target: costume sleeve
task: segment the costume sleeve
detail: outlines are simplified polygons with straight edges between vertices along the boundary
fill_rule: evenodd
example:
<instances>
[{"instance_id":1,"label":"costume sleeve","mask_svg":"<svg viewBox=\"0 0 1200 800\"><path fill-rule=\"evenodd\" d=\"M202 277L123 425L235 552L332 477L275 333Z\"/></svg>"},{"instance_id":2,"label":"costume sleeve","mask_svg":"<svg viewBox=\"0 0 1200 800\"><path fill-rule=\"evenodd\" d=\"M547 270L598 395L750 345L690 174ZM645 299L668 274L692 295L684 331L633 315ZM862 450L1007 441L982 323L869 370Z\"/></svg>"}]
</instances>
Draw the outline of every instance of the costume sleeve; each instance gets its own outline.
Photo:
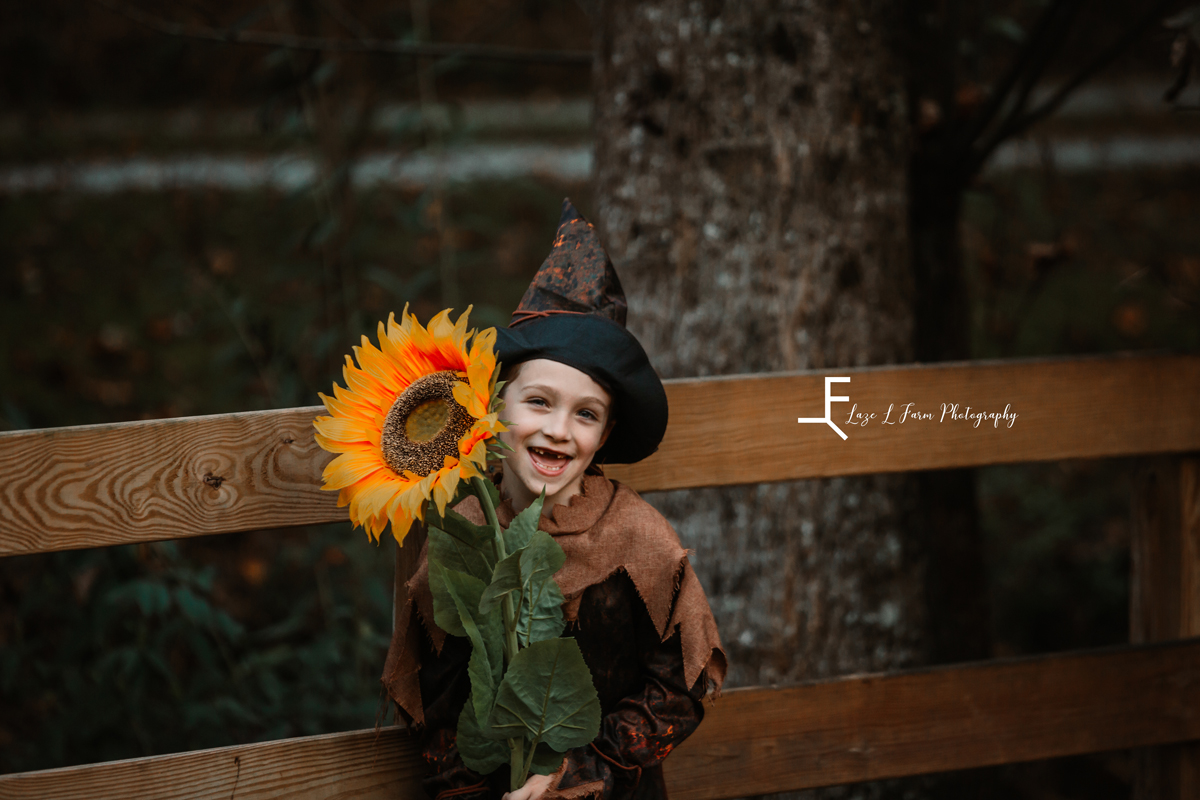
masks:
<instances>
[{"instance_id":1,"label":"costume sleeve","mask_svg":"<svg viewBox=\"0 0 1200 800\"><path fill-rule=\"evenodd\" d=\"M578 798L597 795L605 800L628 800L637 796L665 796L659 765L672 750L696 729L703 716L703 676L691 690L685 685L679 632L662 642L647 616L636 633L642 664L643 683L639 690L621 699L603 719L599 735L590 745L569 751L559 780L549 799ZM658 787L642 785L652 780Z\"/></svg>"},{"instance_id":2,"label":"costume sleeve","mask_svg":"<svg viewBox=\"0 0 1200 800\"><path fill-rule=\"evenodd\" d=\"M470 686L466 667L470 652L469 639L447 636L441 653L436 655L428 638L422 630L421 667L419 677L426 722L419 735L422 755L427 767L427 778L422 782L430 800L486 800L492 795L487 780L464 765L458 751L455 739L458 718L469 694Z\"/></svg>"}]
</instances>

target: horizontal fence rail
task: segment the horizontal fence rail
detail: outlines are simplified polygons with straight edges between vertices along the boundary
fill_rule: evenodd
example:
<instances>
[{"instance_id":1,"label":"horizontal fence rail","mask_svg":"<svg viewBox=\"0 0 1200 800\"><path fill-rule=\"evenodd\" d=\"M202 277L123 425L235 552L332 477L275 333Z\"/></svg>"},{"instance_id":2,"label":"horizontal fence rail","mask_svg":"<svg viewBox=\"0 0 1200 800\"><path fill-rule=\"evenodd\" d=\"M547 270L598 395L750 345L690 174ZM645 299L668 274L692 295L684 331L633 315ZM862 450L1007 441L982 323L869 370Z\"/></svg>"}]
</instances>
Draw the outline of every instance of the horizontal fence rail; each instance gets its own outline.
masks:
<instances>
[{"instance_id":1,"label":"horizontal fence rail","mask_svg":"<svg viewBox=\"0 0 1200 800\"><path fill-rule=\"evenodd\" d=\"M709 707L701 727L663 764L672 800L713 800L1175 742L1200 738L1200 639L1165 644L1134 646L812 682L788 688L732 690ZM390 728L289 740L5 776L0 776L0 800L44 800L128 798L237 800L360 798L367 800L420 800L424 795L418 782L423 769L413 740L403 728Z\"/></svg>"},{"instance_id":2,"label":"horizontal fence rail","mask_svg":"<svg viewBox=\"0 0 1200 800\"><path fill-rule=\"evenodd\" d=\"M1132 357L960 363L666 381L672 417L660 451L638 465L610 467L610 474L642 491L1033 461L1200 450L1200 415L1191 412L1200 393L1200 357ZM345 520L332 493L319 491L321 470L331 457L315 446L311 422L321 408L306 408L0 434L0 556L51 551ZM832 394L848 396L851 402L834 404L832 417L849 438L844 441L825 424L798 424L797 418L823 416L826 375L850 376L850 384L834 384ZM943 418L943 405L958 404L958 412L1017 413L1012 427ZM883 425L890 404L895 423L904 405L935 418ZM863 427L844 422L854 407L878 416Z\"/></svg>"},{"instance_id":3,"label":"horizontal fence rail","mask_svg":"<svg viewBox=\"0 0 1200 800\"><path fill-rule=\"evenodd\" d=\"M644 491L1038 461L1187 451L1200 448L1200 414L1194 413L1200 392L1200 357L1123 357L975 362L672 381L668 383L671 422L659 452L639 464L612 469L612 475ZM832 385L830 394L850 399L832 406L832 417L848 438L844 441L825 424L797 424L797 418L821 417L824 412L824 376L849 376L852 382ZM1018 413L1012 426L942 419L943 405L957 404L959 413ZM932 413L934 419L897 421L903 405L911 403L914 410ZM879 416L863 427L845 423L853 408ZM890 404L892 425L882 424Z\"/></svg>"},{"instance_id":4,"label":"horizontal fence rail","mask_svg":"<svg viewBox=\"0 0 1200 800\"><path fill-rule=\"evenodd\" d=\"M424 798L419 782L424 770L415 742L404 728L385 728L377 733L370 730L291 739L34 772L0 776L0 800L129 800L230 800L326 800Z\"/></svg>"}]
</instances>

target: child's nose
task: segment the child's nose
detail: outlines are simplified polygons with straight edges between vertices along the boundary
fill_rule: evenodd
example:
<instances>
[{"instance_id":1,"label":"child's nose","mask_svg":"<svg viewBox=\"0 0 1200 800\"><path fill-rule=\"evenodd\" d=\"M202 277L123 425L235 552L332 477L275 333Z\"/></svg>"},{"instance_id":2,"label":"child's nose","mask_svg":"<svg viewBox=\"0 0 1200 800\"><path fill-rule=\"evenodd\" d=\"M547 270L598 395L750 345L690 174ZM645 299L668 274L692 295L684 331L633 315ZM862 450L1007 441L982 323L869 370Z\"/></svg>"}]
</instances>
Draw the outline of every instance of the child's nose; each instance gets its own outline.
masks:
<instances>
[{"instance_id":1,"label":"child's nose","mask_svg":"<svg viewBox=\"0 0 1200 800\"><path fill-rule=\"evenodd\" d=\"M569 427L567 424L567 417L566 413L556 412L547 415L543 429L543 433L548 437L557 440L566 440L569 436Z\"/></svg>"}]
</instances>

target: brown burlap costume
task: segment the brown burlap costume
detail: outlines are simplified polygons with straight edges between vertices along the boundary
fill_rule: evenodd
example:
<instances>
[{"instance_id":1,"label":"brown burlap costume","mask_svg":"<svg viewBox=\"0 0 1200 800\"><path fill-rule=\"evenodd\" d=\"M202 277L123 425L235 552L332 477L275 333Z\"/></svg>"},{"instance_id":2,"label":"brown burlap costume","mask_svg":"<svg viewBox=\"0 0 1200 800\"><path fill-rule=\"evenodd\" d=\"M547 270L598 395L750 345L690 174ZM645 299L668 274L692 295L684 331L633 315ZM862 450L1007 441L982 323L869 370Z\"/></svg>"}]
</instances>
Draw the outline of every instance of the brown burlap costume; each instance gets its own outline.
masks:
<instances>
[{"instance_id":1,"label":"brown burlap costume","mask_svg":"<svg viewBox=\"0 0 1200 800\"><path fill-rule=\"evenodd\" d=\"M605 716L598 742L570 753L548 797L664 797L660 766L667 753L690 733L703 715L699 700L708 690L720 690L727 663L705 595L670 524L630 488L591 474L584 479L584 491L540 523L564 549L567 563L555 576L563 592L568 635L575 635L593 674ZM424 753L434 773L426 785L432 798L457 796L498 797L508 781L503 767L486 780L463 767L453 744L453 732L469 687L464 671L470 645L443 632L433 620L432 597L428 588L426 553L422 552L420 566L408 585L410 600L400 615L383 678L393 699L415 723L423 726ZM480 525L484 520L477 499L469 498L457 510ZM506 503L497 510L503 526L511 521L513 511ZM422 675L422 656L437 663L433 676Z\"/></svg>"}]
</instances>

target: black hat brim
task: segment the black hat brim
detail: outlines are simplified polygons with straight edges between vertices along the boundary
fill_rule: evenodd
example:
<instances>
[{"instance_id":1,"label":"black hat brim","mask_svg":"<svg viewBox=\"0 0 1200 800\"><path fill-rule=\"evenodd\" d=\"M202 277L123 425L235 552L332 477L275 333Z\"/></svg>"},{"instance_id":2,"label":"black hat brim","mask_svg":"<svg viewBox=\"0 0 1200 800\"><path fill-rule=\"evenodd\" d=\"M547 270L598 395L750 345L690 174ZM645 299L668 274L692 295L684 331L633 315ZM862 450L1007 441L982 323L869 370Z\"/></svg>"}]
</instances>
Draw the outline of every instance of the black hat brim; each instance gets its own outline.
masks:
<instances>
[{"instance_id":1,"label":"black hat brim","mask_svg":"<svg viewBox=\"0 0 1200 800\"><path fill-rule=\"evenodd\" d=\"M605 444L596 454L595 463L636 463L656 451L664 435L668 419L668 405L664 387L637 339L622 326L604 317L578 314L556 314L526 321L513 328L497 329L497 356L503 368L534 359L548 359L576 368L607 388L613 396L616 423Z\"/></svg>"}]
</instances>

